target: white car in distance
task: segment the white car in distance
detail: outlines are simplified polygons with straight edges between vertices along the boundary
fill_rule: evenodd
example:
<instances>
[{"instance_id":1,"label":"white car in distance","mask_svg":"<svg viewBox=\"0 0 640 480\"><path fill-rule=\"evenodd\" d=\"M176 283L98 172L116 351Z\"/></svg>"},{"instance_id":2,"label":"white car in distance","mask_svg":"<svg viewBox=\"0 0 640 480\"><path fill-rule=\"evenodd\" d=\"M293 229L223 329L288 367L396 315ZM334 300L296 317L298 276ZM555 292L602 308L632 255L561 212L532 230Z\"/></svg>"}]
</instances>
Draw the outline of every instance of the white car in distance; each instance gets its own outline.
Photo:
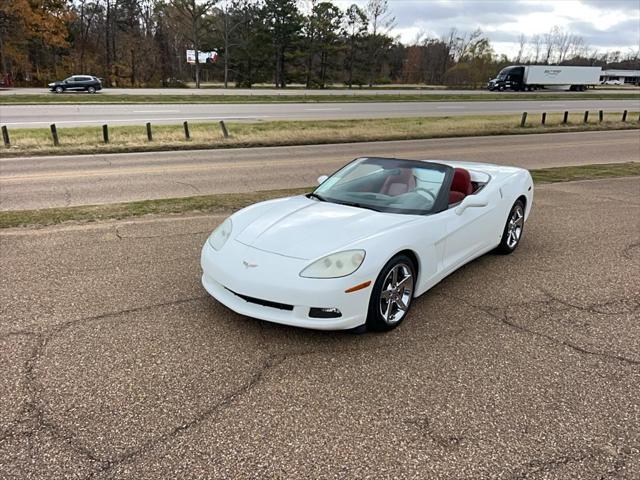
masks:
<instances>
[{"instance_id":1,"label":"white car in distance","mask_svg":"<svg viewBox=\"0 0 640 480\"><path fill-rule=\"evenodd\" d=\"M203 246L201 257L203 287L217 300L239 314L281 324L324 330L351 329L365 325L368 330L385 331L395 328L406 318L414 298L422 294L461 266L492 250L507 254L513 252L520 243L533 200L533 181L528 171L520 168L468 162L367 158L356 159L329 177L320 177L317 189L309 194L261 202L236 212L215 229Z\"/></svg>"}]
</instances>

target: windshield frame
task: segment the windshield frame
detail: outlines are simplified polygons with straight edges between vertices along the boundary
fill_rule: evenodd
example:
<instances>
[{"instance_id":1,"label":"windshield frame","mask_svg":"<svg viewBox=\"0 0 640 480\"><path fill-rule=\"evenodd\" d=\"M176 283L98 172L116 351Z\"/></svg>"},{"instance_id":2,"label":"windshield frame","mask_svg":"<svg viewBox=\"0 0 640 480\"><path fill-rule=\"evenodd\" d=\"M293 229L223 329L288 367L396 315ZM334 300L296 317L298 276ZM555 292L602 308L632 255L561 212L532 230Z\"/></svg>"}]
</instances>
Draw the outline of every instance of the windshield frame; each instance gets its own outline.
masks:
<instances>
[{"instance_id":1,"label":"windshield frame","mask_svg":"<svg viewBox=\"0 0 640 480\"><path fill-rule=\"evenodd\" d=\"M409 215L418 215L423 216L436 214L448 209L449 192L451 185L455 169L448 165L434 161L424 160L411 160L381 157L359 157L345 165L330 175L324 182L314 189L315 190L306 196L310 198L321 196L322 200L331 203L376 211L376 212ZM439 191L431 210L386 207L374 204L369 205L365 202L356 202L358 203L345 202L327 196L325 192L318 192L319 189L330 179L346 169L350 168L355 162L363 162L370 160L378 162L391 161L395 162L397 168L416 168L431 169L444 173L444 177Z\"/></svg>"}]
</instances>

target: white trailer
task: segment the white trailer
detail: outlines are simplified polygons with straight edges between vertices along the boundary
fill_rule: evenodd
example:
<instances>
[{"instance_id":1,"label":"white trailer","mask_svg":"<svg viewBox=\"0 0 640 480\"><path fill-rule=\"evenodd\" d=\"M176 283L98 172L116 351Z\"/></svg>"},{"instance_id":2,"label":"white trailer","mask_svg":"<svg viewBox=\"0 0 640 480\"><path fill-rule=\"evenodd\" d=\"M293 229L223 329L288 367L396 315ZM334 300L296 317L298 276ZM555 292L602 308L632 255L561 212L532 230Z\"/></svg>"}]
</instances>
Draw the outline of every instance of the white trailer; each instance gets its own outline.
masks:
<instances>
[{"instance_id":1,"label":"white trailer","mask_svg":"<svg viewBox=\"0 0 640 480\"><path fill-rule=\"evenodd\" d=\"M560 66L525 66L524 81L525 85L550 86L590 86L599 84L601 72L601 67Z\"/></svg>"},{"instance_id":2,"label":"white trailer","mask_svg":"<svg viewBox=\"0 0 640 480\"><path fill-rule=\"evenodd\" d=\"M495 79L491 79L487 87L491 90L533 90L550 86L568 88L572 91L583 91L589 86L598 85L602 71L600 67L560 66L538 65L530 66L510 66L501 70Z\"/></svg>"}]
</instances>

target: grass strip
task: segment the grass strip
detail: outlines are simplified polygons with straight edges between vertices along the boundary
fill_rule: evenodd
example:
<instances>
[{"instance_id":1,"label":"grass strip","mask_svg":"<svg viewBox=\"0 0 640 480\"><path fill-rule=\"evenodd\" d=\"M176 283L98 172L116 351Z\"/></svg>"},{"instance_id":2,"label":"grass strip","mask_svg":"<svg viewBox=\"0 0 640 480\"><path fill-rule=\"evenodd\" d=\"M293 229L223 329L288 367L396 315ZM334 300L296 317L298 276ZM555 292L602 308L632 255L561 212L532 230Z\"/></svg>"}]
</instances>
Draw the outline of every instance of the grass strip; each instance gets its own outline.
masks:
<instances>
[{"instance_id":1,"label":"grass strip","mask_svg":"<svg viewBox=\"0 0 640 480\"><path fill-rule=\"evenodd\" d=\"M605 112L603 122L599 122L597 112L591 112L588 124L583 122L583 113L570 113L568 124L562 124L562 113L547 113L546 125L541 125L541 114L530 114L525 127L520 127L520 115L486 115L368 119L302 121L226 122L230 137L225 140L218 123L190 123L190 140L185 140L183 125L152 125L153 141L148 141L145 126L114 126L109 128L109 144L103 144L101 127L58 127L60 146L53 146L50 130L46 128L20 129L10 129L12 147L0 149L0 154L5 157L20 156L121 153L154 151L259 147L402 140L472 136L612 130L640 128L640 123L637 112L629 112L626 123L621 121L621 113Z\"/></svg>"},{"instance_id":2,"label":"grass strip","mask_svg":"<svg viewBox=\"0 0 640 480\"><path fill-rule=\"evenodd\" d=\"M34 94L5 94L0 97L0 105L59 104L174 104L178 103L203 104L284 103L351 103L374 102L416 102L473 101L564 100L581 100L588 99L595 100L640 99L640 92L604 93L591 92L583 93L503 93L471 94L392 94L388 93L319 95L310 94L282 95L267 95L263 94L243 95L190 94L185 92L184 94L149 95L131 94L89 94L81 93L59 94L52 93Z\"/></svg>"},{"instance_id":3,"label":"grass strip","mask_svg":"<svg viewBox=\"0 0 640 480\"><path fill-rule=\"evenodd\" d=\"M93 205L58 208L27 210L0 211L0 228L31 226L46 226L68 222L89 222L137 217L153 214L216 213L228 213L257 202L275 198L297 195L312 191L314 187L260 191L252 193L222 194L140 201L102 205ZM549 183L582 180L640 176L640 162L623 163L556 167L530 170L536 183Z\"/></svg>"},{"instance_id":4,"label":"grass strip","mask_svg":"<svg viewBox=\"0 0 640 480\"><path fill-rule=\"evenodd\" d=\"M634 176L640 176L640 162L627 162L625 163L597 164L574 166L570 166L554 167L530 170L535 183L540 184L587 180L593 180Z\"/></svg>"}]
</instances>

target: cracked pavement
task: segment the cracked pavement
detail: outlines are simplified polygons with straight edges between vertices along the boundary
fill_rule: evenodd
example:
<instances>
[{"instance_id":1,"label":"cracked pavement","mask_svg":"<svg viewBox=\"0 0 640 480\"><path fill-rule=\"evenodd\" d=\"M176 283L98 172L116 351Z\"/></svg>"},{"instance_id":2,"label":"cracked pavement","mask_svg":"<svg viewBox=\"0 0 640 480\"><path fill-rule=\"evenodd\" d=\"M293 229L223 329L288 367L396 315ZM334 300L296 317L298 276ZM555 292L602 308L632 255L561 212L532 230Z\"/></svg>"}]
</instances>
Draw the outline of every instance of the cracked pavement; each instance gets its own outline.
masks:
<instances>
[{"instance_id":1,"label":"cracked pavement","mask_svg":"<svg viewBox=\"0 0 640 480\"><path fill-rule=\"evenodd\" d=\"M640 472L640 178L539 185L535 206L518 252L506 257L489 254L467 265L415 301L411 314L402 326L389 334L325 333L289 328L238 316L207 296L200 285L199 250L220 216L174 216L36 229L0 231L0 478L154 479L159 478L358 478L637 479Z\"/></svg>"}]
</instances>

